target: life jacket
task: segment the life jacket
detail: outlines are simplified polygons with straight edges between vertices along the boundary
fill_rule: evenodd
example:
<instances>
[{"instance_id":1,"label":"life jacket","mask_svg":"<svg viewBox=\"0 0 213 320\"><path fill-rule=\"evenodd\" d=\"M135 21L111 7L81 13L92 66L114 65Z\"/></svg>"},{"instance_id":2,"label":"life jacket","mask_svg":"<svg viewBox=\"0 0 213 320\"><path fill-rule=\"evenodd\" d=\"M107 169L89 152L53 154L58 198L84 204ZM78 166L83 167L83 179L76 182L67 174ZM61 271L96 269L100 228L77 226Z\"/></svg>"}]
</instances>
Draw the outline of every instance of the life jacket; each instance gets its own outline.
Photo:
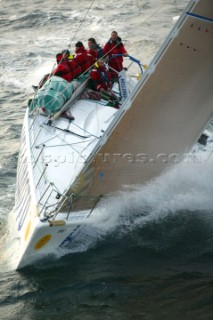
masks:
<instances>
[{"instance_id":1,"label":"life jacket","mask_svg":"<svg viewBox=\"0 0 213 320\"><path fill-rule=\"evenodd\" d=\"M101 91L100 90L101 88L105 90L106 90L111 87L110 78L111 80L110 74L105 68L101 67L96 68L92 69L91 73L90 74L90 79L91 87L95 90Z\"/></svg>"},{"instance_id":2,"label":"life jacket","mask_svg":"<svg viewBox=\"0 0 213 320\"><path fill-rule=\"evenodd\" d=\"M104 67L104 70L101 70L99 67L97 70L99 74L99 75L103 82L108 83L109 83L109 74L108 76L107 71Z\"/></svg>"}]
</instances>

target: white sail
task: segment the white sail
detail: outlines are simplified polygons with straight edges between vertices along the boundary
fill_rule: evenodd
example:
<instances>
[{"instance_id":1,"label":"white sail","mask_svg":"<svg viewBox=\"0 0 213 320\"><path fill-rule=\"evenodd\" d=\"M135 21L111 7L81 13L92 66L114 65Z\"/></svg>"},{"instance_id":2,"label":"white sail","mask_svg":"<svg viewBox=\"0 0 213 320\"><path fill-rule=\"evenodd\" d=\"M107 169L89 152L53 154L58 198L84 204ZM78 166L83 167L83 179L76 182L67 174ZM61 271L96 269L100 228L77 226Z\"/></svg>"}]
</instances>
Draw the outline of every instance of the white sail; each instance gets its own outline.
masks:
<instances>
[{"instance_id":1,"label":"white sail","mask_svg":"<svg viewBox=\"0 0 213 320\"><path fill-rule=\"evenodd\" d=\"M213 0L201 0L199 1L191 1L171 32L133 93L129 96L123 109L119 112L112 125L102 138L98 147L69 191L68 195L72 193L76 195L79 200L74 208L77 209L83 206L89 206L87 199L109 194L121 190L123 185L141 184L157 176L171 165L181 160L182 156L189 151L198 139L204 128L213 114L213 10Z\"/></svg>"}]
</instances>

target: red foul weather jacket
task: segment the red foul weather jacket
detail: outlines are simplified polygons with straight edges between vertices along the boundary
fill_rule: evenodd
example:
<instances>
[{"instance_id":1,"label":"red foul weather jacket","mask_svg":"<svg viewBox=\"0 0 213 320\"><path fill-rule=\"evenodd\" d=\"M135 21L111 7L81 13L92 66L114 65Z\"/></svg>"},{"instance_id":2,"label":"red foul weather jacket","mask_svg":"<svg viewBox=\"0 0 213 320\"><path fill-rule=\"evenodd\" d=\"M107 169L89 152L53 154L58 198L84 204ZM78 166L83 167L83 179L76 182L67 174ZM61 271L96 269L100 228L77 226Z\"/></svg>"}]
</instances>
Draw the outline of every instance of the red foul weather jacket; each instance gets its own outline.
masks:
<instances>
[{"instance_id":1,"label":"red foul weather jacket","mask_svg":"<svg viewBox=\"0 0 213 320\"><path fill-rule=\"evenodd\" d=\"M96 61L97 61L98 55L98 50L95 50L91 48L88 50L87 51L87 55L90 61L90 66L93 66Z\"/></svg>"},{"instance_id":2,"label":"red foul weather jacket","mask_svg":"<svg viewBox=\"0 0 213 320\"><path fill-rule=\"evenodd\" d=\"M105 67L98 67L100 68L96 68L92 69L91 73L90 74L90 80L92 88L93 89L99 91L102 89L107 90L109 87L111 90L111 85L110 81L111 79L109 71L106 70Z\"/></svg>"},{"instance_id":3,"label":"red foul weather jacket","mask_svg":"<svg viewBox=\"0 0 213 320\"><path fill-rule=\"evenodd\" d=\"M81 68L78 63L75 59L71 59L73 60L68 60L69 62L70 70L72 74L73 78L77 78L81 73Z\"/></svg>"},{"instance_id":4,"label":"red foul weather jacket","mask_svg":"<svg viewBox=\"0 0 213 320\"><path fill-rule=\"evenodd\" d=\"M58 76L68 81L69 82L73 79L73 75L72 75L68 60L64 59L62 59L58 66L56 68L53 73L56 76Z\"/></svg>"},{"instance_id":5,"label":"red foul weather jacket","mask_svg":"<svg viewBox=\"0 0 213 320\"><path fill-rule=\"evenodd\" d=\"M75 58L81 68L81 72L84 72L90 68L90 60L88 56L87 57L87 52L84 46L81 47L76 49L75 54L76 52Z\"/></svg>"},{"instance_id":6,"label":"red foul weather jacket","mask_svg":"<svg viewBox=\"0 0 213 320\"><path fill-rule=\"evenodd\" d=\"M116 42L115 40L115 42L110 39L105 45L103 49L104 53L104 55L108 55L110 59L113 55L119 54L123 54L127 53L127 52L122 42L121 43L121 38L118 37ZM123 69L123 58L124 57L120 56L113 59L109 60L109 66L110 66L114 69L119 72L120 71Z\"/></svg>"}]
</instances>

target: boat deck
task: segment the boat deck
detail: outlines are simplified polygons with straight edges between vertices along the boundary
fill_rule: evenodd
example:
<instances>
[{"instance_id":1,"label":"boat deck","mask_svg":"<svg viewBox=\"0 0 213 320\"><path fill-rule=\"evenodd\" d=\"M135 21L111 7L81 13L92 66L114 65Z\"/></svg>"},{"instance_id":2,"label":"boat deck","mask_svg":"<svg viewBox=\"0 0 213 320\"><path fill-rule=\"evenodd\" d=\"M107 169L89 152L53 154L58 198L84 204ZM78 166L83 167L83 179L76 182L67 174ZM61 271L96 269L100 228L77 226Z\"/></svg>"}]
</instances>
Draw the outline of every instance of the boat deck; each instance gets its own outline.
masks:
<instances>
[{"instance_id":1,"label":"boat deck","mask_svg":"<svg viewBox=\"0 0 213 320\"><path fill-rule=\"evenodd\" d=\"M25 119L25 130L29 132L29 148L32 165L33 179L33 183L35 187L36 198L40 208L40 214L46 215L59 210L58 205L62 203L62 199L65 195L85 165L91 158L94 152L100 143L100 139L111 123L116 115L120 110L106 105L107 101L103 99L99 101L84 99L80 99L73 102L65 115L60 116L59 118L50 122L48 117L45 116L41 111L33 116L28 112ZM129 91L133 90L137 80L133 79L128 81L129 85ZM117 84L114 89L116 93L120 92ZM74 118L74 120L69 119L71 114Z\"/></svg>"}]
</instances>

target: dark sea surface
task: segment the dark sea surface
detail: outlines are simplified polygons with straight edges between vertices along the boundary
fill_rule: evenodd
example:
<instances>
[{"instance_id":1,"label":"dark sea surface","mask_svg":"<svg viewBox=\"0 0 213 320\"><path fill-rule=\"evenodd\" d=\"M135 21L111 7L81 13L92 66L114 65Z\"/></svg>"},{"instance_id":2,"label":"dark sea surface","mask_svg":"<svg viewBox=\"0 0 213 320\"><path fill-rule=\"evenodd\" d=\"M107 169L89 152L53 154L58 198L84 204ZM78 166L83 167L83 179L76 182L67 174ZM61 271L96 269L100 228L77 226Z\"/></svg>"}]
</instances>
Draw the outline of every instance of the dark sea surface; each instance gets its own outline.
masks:
<instances>
[{"instance_id":1,"label":"dark sea surface","mask_svg":"<svg viewBox=\"0 0 213 320\"><path fill-rule=\"evenodd\" d=\"M86 46L88 37L95 37L101 45L107 41L112 30L117 30L126 43L127 51L145 64L149 63L174 24L173 17L179 15L189 1L183 0L162 1L158 0L88 1L49 0L19 1L0 1L1 8L0 15L0 258L0 320L69 319L78 320L91 319L191 320L213 320L213 166L211 162L198 164L189 163L172 170L146 186L138 187L107 204L103 219L94 230L86 230L73 248L64 256L45 260L20 272L10 270L4 254L8 236L7 217L14 204L17 159L20 146L19 142L24 114L28 100L32 94L31 84L36 84L43 74L51 70L57 52L69 46L73 50L75 42L82 40Z\"/></svg>"}]
</instances>

